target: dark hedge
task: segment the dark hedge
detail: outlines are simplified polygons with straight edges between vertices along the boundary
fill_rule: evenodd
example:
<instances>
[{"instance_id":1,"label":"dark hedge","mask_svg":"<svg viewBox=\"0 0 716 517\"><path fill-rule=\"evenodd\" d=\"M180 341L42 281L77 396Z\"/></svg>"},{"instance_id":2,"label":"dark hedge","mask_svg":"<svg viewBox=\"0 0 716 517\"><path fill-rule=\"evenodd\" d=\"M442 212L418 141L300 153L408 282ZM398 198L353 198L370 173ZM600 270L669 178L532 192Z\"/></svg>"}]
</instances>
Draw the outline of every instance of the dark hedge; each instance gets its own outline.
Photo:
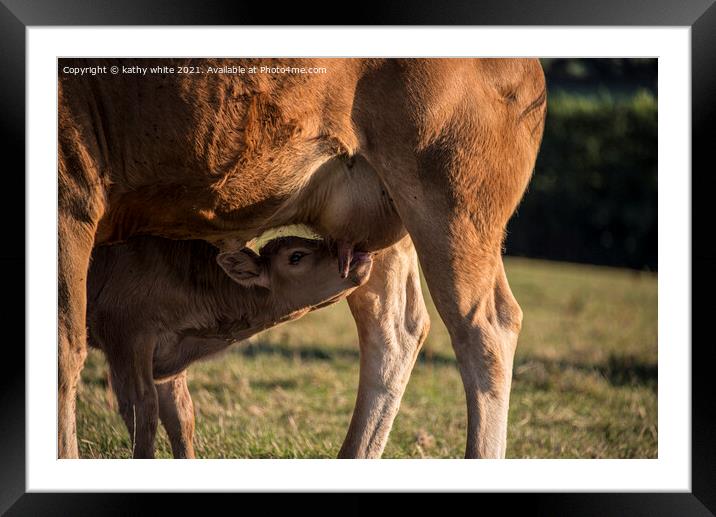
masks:
<instances>
[{"instance_id":1,"label":"dark hedge","mask_svg":"<svg viewBox=\"0 0 716 517\"><path fill-rule=\"evenodd\" d=\"M657 270L657 100L649 90L641 90L629 95L613 95L606 91L588 96L559 92L549 97L546 127L533 178L522 202L508 227L506 253L514 255L653 270ZM678 175L686 171L669 171Z\"/></svg>"}]
</instances>

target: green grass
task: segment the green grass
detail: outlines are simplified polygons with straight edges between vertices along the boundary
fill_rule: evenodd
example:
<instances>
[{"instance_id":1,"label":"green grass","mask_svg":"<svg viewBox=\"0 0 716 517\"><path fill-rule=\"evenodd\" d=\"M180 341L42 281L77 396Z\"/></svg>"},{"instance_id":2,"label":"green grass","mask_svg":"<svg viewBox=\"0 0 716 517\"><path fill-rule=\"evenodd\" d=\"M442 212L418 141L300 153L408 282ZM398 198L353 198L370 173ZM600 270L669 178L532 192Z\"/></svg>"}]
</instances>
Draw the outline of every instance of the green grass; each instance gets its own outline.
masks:
<instances>
[{"instance_id":1,"label":"green grass","mask_svg":"<svg viewBox=\"0 0 716 517\"><path fill-rule=\"evenodd\" d=\"M657 275L632 271L510 258L506 260L508 279L526 315L516 357L510 410L507 455L514 458L652 458L657 457ZM266 332L212 360L194 365L188 372L197 421L195 445L198 458L328 458L336 456L349 423L358 381L358 352L356 331L345 301L304 318ZM463 390L446 330L428 297L432 329L413 372L384 454L386 458L462 457L464 450L466 414ZM130 457L129 437L121 419L110 406L106 385L106 368L102 353L92 350L83 373L78 404L78 437L82 458ZM166 435L161 427L157 439L157 457L172 457Z\"/></svg>"}]
</instances>

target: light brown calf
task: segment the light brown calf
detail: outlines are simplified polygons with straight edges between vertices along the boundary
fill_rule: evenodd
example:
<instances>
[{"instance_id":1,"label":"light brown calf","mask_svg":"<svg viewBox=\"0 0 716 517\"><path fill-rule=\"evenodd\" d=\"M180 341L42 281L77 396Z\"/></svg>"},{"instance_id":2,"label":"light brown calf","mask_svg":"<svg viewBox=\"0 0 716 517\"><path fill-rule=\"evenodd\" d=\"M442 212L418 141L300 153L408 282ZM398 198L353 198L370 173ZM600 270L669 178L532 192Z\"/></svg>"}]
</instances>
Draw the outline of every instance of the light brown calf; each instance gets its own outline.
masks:
<instances>
[{"instance_id":1,"label":"light brown calf","mask_svg":"<svg viewBox=\"0 0 716 517\"><path fill-rule=\"evenodd\" d=\"M361 367L359 390L351 425L340 453L342 457L380 457L428 323L420 290L414 245L440 316L449 330L465 388L467 404L467 457L504 457L513 355L523 316L505 278L501 254L505 226L529 182L543 132L546 101L544 74L537 59L325 59L143 60L142 65L211 67L234 66L324 67L326 74L177 74L70 76L62 73L63 66L136 65L138 60L59 60L59 65L59 457L77 457L74 407L77 380L85 357L85 280L93 247L142 234L219 242L226 238L245 242L271 227L303 221L339 243L341 272L354 251L386 250L367 283L348 298L360 335ZM355 176L348 191L332 178L344 168ZM380 188L360 181L377 176Z\"/></svg>"},{"instance_id":2,"label":"light brown calf","mask_svg":"<svg viewBox=\"0 0 716 517\"><path fill-rule=\"evenodd\" d=\"M90 344L103 350L109 363L112 387L117 397L120 412L128 428L135 458L154 457L154 441L159 416L165 426L175 458L194 458L192 439L194 427L193 404L187 387L186 369L192 363L277 324L295 319L316 308L336 302L367 281L373 260L368 254L355 255L351 261L346 279L339 275L336 255L321 241L292 237L277 238L264 245L259 256L249 249L219 254L214 247L202 241L173 241L152 237L136 237L123 244L97 248L94 252L88 280L88 320ZM232 274L230 279L217 264L218 260Z\"/></svg>"}]
</instances>

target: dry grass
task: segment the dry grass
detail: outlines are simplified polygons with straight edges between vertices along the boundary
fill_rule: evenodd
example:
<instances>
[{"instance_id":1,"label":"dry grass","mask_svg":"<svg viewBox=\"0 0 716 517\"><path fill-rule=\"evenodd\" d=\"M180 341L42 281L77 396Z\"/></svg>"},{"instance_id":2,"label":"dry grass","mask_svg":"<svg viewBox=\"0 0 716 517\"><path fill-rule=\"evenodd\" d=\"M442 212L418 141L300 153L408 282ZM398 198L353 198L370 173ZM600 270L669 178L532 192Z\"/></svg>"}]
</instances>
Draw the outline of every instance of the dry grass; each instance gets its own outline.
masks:
<instances>
[{"instance_id":1,"label":"dry grass","mask_svg":"<svg viewBox=\"0 0 716 517\"><path fill-rule=\"evenodd\" d=\"M506 260L508 277L526 315L515 364L508 439L508 456L520 458L652 458L657 456L657 280L654 274L511 258ZM267 332L213 360L195 365L190 371L190 387L195 402L197 426L196 452L202 458L319 458L336 456L348 426L358 380L358 353L356 332L347 306L344 302ZM384 458L459 457L463 456L466 419L463 390L446 330L428 299L433 326L410 382L384 454ZM81 457L97 458L129 457L129 436L119 416L108 405L104 359L100 352L92 351L85 370L77 408ZM170 457L170 449L163 429L159 430L158 457Z\"/></svg>"}]
</instances>

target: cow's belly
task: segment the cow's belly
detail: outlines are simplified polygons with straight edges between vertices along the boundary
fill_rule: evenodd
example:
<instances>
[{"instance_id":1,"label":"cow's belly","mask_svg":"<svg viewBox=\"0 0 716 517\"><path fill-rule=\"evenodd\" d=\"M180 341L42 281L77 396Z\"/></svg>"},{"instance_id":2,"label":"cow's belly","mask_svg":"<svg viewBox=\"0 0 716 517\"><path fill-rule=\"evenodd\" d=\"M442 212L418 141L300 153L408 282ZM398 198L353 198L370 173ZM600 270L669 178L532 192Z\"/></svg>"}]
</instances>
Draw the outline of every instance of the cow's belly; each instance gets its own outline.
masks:
<instances>
[{"instance_id":1,"label":"cow's belly","mask_svg":"<svg viewBox=\"0 0 716 517\"><path fill-rule=\"evenodd\" d=\"M109 209L99 223L95 241L97 245L120 242L136 235L153 235L173 239L196 239L215 241L227 238L248 240L259 234L273 215L290 196L284 193L280 195L267 195L243 204L238 201L229 212L222 208L222 203L209 188L191 189L179 186L151 186L116 195L110 199Z\"/></svg>"},{"instance_id":2,"label":"cow's belly","mask_svg":"<svg viewBox=\"0 0 716 517\"><path fill-rule=\"evenodd\" d=\"M374 251L394 245L405 236L406 231L385 188L376 173L366 160L359 156L350 162L341 158L330 159L309 175L310 179L290 192L277 186L271 189L250 189L255 198L245 201L248 196L237 194L231 210L222 209L222 202L214 190L204 187L191 189L184 186L154 185L115 195L109 202L110 209L99 223L96 240L97 245L123 241L134 235L154 235L175 239L200 239L214 242L226 239L248 241L268 229L291 224L306 224L323 236L352 243L359 250Z\"/></svg>"}]
</instances>

